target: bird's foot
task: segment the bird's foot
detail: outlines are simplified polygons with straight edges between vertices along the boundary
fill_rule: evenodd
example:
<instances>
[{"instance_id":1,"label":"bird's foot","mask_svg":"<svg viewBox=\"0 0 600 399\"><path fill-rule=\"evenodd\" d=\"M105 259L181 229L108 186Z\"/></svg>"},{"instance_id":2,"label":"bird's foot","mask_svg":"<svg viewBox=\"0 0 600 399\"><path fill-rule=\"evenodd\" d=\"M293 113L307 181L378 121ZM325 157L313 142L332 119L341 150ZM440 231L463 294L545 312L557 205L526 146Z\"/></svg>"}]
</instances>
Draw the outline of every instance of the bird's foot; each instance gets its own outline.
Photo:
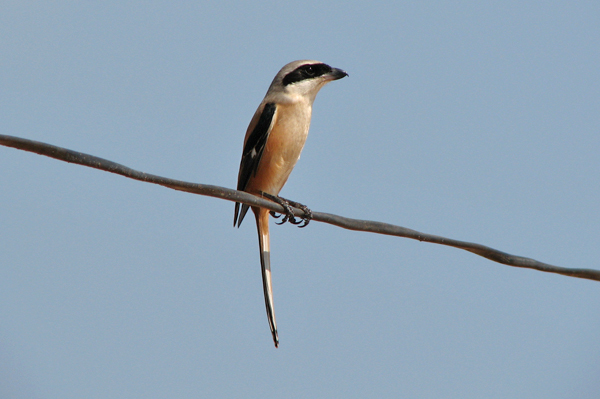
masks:
<instances>
[{"instance_id":1,"label":"bird's foot","mask_svg":"<svg viewBox=\"0 0 600 399\"><path fill-rule=\"evenodd\" d=\"M280 197L282 199L287 202L292 206L301 209L304 213L304 214L297 223L295 223L291 221L290 222L294 224L302 224L298 227L302 228L307 226L312 218L313 218L313 214L311 210L305 205L297 202L285 199L284 199Z\"/></svg>"},{"instance_id":2,"label":"bird's foot","mask_svg":"<svg viewBox=\"0 0 600 399\"><path fill-rule=\"evenodd\" d=\"M297 202L289 200L263 192L262 195L267 198L277 203L282 206L285 210L285 214L278 214L274 211L270 211L270 213L274 218L278 219L283 216L283 219L279 222L275 222L280 225L286 222L296 225L301 228L306 227L309 223L313 216L312 211L306 206ZM303 216L297 220L292 210L292 206L300 209L304 212L304 216Z\"/></svg>"}]
</instances>

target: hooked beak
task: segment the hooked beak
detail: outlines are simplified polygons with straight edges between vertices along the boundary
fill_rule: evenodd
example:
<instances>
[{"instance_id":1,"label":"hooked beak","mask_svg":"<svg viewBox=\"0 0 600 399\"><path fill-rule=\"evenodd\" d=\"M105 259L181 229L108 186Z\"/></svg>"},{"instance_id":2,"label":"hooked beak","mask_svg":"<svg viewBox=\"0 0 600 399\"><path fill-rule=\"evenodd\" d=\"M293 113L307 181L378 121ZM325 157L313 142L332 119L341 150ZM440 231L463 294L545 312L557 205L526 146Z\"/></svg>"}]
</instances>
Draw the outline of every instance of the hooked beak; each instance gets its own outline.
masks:
<instances>
[{"instance_id":1,"label":"hooked beak","mask_svg":"<svg viewBox=\"0 0 600 399\"><path fill-rule=\"evenodd\" d=\"M329 81L337 80L343 78L347 76L349 76L347 72L343 70L336 68L332 68L332 71L330 72L326 75Z\"/></svg>"}]
</instances>

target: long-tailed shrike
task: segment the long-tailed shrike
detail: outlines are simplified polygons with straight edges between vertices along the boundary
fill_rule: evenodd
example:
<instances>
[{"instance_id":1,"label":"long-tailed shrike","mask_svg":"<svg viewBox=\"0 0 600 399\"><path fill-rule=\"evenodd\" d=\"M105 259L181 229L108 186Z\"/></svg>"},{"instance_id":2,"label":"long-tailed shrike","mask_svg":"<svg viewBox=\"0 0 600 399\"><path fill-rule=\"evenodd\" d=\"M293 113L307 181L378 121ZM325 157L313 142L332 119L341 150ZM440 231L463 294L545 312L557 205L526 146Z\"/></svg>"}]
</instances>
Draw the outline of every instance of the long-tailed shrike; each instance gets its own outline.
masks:
<instances>
[{"instance_id":1,"label":"long-tailed shrike","mask_svg":"<svg viewBox=\"0 0 600 399\"><path fill-rule=\"evenodd\" d=\"M299 204L281 199L278 195L299 158L307 137L310 125L313 102L319 90L327 83L347 76L347 72L313 60L301 60L288 63L277 73L266 94L250 122L245 137L238 179L237 189L262 196L280 203L287 210L282 222L289 221L295 224L303 223L302 228L308 223L311 213L307 208ZM267 315L275 347L279 344L277 329L274 311L271 278L269 237L269 210L258 207L251 207L256 219L258 232L263 286ZM249 208L247 204L235 203L234 226L240 226ZM289 205L290 203L304 210L305 216L300 222L296 221Z\"/></svg>"}]
</instances>

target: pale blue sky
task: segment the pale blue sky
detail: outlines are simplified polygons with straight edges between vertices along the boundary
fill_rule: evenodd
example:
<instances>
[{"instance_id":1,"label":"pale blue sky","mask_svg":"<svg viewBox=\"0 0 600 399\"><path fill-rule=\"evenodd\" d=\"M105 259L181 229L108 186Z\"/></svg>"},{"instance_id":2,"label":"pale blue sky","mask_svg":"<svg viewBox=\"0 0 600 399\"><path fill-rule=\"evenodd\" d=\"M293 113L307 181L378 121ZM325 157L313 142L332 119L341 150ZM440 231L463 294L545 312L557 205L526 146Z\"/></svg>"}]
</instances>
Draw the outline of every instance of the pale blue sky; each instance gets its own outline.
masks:
<instances>
[{"instance_id":1,"label":"pale blue sky","mask_svg":"<svg viewBox=\"0 0 600 399\"><path fill-rule=\"evenodd\" d=\"M245 128L276 72L290 60L314 58L346 70L351 76L324 87L315 103L311 131L301 159L281 194L324 212L388 222L427 232L479 243L560 266L600 268L600 4L596 2L300 2L105 2L4 2L0 16L0 133L33 139L100 156L146 172L184 180L235 187ZM272 227L272 259L275 305L281 345L274 349L264 308L256 234L251 218L238 230L232 228L233 203L183 193L0 146L0 398L199 398L210 397L285 398L378 397L427 398L593 398L600 389L600 283L503 266L460 250L410 240L348 231L315 222L303 230L288 225Z\"/></svg>"}]
</instances>

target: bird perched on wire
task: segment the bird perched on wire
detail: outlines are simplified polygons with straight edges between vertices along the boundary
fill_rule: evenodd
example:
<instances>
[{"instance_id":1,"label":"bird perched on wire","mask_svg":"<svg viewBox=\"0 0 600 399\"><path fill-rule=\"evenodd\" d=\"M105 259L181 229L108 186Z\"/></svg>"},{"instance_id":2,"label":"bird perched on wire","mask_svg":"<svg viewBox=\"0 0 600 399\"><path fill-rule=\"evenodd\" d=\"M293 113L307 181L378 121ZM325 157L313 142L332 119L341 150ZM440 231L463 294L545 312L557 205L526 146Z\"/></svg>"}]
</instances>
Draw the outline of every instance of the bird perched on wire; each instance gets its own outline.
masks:
<instances>
[{"instance_id":1,"label":"bird perched on wire","mask_svg":"<svg viewBox=\"0 0 600 399\"><path fill-rule=\"evenodd\" d=\"M314 60L301 60L288 63L277 73L249 125L245 137L238 178L237 189L265 197L282 205L286 211L280 224L287 221L305 227L313 214L305 205L284 199L278 196L300 156L309 131L313 102L320 89L329 82L349 75L344 71ZM273 304L271 277L269 237L269 213L275 214L259 207L251 207L255 215L258 232L263 286L267 315L275 347L279 347L279 342ZM240 226L249 208L247 204L235 203L234 227ZM300 221L296 220L290 205L303 209L304 215Z\"/></svg>"}]
</instances>

